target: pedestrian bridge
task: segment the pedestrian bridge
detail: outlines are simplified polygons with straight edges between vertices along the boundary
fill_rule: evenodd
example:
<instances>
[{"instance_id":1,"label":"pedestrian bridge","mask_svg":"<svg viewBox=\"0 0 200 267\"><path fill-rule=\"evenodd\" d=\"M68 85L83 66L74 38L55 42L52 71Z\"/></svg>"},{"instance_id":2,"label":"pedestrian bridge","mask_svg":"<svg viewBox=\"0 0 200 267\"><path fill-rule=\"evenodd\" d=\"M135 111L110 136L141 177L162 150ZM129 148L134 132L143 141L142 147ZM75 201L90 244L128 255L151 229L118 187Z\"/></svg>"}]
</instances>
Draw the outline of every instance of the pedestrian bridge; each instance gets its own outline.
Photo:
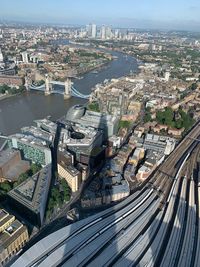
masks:
<instances>
[{"instance_id":1,"label":"pedestrian bridge","mask_svg":"<svg viewBox=\"0 0 200 267\"><path fill-rule=\"evenodd\" d=\"M49 78L46 78L45 84L38 86L37 86L33 84L29 86L28 87L29 90L33 90L42 91L46 94L44 95L49 95L53 93L56 93L64 95L64 98L67 99L71 97L71 96L78 97L84 99L89 99L90 95L86 95L79 92L73 85L73 84L70 79L68 79L64 82L59 81L49 80ZM59 90L55 88L55 85L63 86L64 88L64 90Z\"/></svg>"}]
</instances>

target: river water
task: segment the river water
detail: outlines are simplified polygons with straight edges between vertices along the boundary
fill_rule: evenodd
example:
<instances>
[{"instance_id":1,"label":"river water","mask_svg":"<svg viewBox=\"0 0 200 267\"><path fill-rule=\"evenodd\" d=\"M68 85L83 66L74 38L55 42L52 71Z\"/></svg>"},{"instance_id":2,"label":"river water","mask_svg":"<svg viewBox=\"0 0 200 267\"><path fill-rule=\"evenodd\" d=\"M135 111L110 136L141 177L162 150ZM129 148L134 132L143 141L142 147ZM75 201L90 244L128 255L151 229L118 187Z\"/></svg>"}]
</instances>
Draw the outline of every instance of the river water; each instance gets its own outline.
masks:
<instances>
[{"instance_id":1,"label":"river water","mask_svg":"<svg viewBox=\"0 0 200 267\"><path fill-rule=\"evenodd\" d=\"M68 112L67 111L72 105L79 104L84 104L86 100L74 97L68 100L64 100L62 95L58 94L53 94L49 96L45 96L42 92L32 92L26 92L20 95L14 96L0 101L0 133L7 135L19 132L21 127L32 125L34 120L43 118L50 115L54 121ZM74 87L79 91L84 94L90 93L92 88L98 83L102 82L106 79L118 78L122 76L126 75L130 73L130 71L137 72L137 63L136 59L130 56L126 56L119 52L112 52L108 51L118 58L111 62L104 68L97 73L99 74L95 74L91 72L84 75L82 79L78 80L79 79L74 80Z\"/></svg>"}]
</instances>

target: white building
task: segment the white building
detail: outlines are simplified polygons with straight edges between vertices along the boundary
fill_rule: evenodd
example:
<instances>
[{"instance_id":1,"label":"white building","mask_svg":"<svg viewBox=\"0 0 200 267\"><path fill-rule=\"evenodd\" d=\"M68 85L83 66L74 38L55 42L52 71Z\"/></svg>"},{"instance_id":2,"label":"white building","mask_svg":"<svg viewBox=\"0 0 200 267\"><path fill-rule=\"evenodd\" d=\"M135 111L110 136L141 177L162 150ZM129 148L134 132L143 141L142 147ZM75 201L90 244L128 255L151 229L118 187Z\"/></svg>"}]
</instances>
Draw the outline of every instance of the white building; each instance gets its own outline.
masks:
<instances>
[{"instance_id":1,"label":"white building","mask_svg":"<svg viewBox=\"0 0 200 267\"><path fill-rule=\"evenodd\" d=\"M106 28L104 24L101 28L101 39L104 39L102 40L106 39Z\"/></svg>"},{"instance_id":2,"label":"white building","mask_svg":"<svg viewBox=\"0 0 200 267\"><path fill-rule=\"evenodd\" d=\"M92 26L93 25L90 24L86 25L86 30L88 37L91 37L92 33Z\"/></svg>"},{"instance_id":3,"label":"white building","mask_svg":"<svg viewBox=\"0 0 200 267\"><path fill-rule=\"evenodd\" d=\"M96 24L92 24L92 38L96 38L97 32L97 28Z\"/></svg>"},{"instance_id":4,"label":"white building","mask_svg":"<svg viewBox=\"0 0 200 267\"><path fill-rule=\"evenodd\" d=\"M22 59L23 63L28 63L29 61L28 57L28 53L26 52L22 52L21 55L22 55Z\"/></svg>"},{"instance_id":5,"label":"white building","mask_svg":"<svg viewBox=\"0 0 200 267\"><path fill-rule=\"evenodd\" d=\"M4 60L3 55L1 49L0 50L0 67L4 67Z\"/></svg>"},{"instance_id":6,"label":"white building","mask_svg":"<svg viewBox=\"0 0 200 267\"><path fill-rule=\"evenodd\" d=\"M165 81L167 81L168 83L170 76L170 72L166 72L165 75Z\"/></svg>"},{"instance_id":7,"label":"white building","mask_svg":"<svg viewBox=\"0 0 200 267\"><path fill-rule=\"evenodd\" d=\"M119 38L119 31L120 30L116 29L114 35L114 36L116 39Z\"/></svg>"},{"instance_id":8,"label":"white building","mask_svg":"<svg viewBox=\"0 0 200 267\"><path fill-rule=\"evenodd\" d=\"M0 50L0 62L3 62L4 58L3 60L3 55L1 49Z\"/></svg>"},{"instance_id":9,"label":"white building","mask_svg":"<svg viewBox=\"0 0 200 267\"><path fill-rule=\"evenodd\" d=\"M111 39L112 37L112 31L111 27L106 27L106 39Z\"/></svg>"}]
</instances>

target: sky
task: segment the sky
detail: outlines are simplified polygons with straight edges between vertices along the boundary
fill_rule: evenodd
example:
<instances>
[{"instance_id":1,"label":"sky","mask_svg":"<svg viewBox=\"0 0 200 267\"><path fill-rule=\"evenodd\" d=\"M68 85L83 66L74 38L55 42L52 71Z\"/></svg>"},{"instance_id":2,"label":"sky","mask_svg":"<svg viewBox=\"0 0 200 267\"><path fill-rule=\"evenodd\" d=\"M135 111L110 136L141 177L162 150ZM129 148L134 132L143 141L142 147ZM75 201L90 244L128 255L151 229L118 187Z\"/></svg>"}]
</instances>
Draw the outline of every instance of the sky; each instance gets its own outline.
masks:
<instances>
[{"instance_id":1,"label":"sky","mask_svg":"<svg viewBox=\"0 0 200 267\"><path fill-rule=\"evenodd\" d=\"M87 23L106 24L116 27L147 28L174 29L185 30L191 30L200 31L200 0L31 0L0 0L0 19L13 20L13 21L36 22L70 24L82 25Z\"/></svg>"}]
</instances>

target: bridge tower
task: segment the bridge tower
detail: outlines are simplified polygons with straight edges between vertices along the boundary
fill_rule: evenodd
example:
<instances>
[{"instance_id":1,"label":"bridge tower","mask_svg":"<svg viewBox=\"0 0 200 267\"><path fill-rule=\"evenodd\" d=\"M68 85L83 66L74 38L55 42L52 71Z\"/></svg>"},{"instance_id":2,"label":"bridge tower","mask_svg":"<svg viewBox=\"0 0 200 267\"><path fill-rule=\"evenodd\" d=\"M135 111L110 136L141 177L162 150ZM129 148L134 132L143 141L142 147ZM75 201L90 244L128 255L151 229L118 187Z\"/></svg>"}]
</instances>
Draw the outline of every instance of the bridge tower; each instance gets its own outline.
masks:
<instances>
[{"instance_id":1,"label":"bridge tower","mask_svg":"<svg viewBox=\"0 0 200 267\"><path fill-rule=\"evenodd\" d=\"M48 74L46 74L45 83L45 96L47 96L51 94L51 86Z\"/></svg>"},{"instance_id":2,"label":"bridge tower","mask_svg":"<svg viewBox=\"0 0 200 267\"><path fill-rule=\"evenodd\" d=\"M71 92L72 82L70 78L66 78L68 79L65 81L65 86L64 99L68 99L71 98Z\"/></svg>"}]
</instances>

